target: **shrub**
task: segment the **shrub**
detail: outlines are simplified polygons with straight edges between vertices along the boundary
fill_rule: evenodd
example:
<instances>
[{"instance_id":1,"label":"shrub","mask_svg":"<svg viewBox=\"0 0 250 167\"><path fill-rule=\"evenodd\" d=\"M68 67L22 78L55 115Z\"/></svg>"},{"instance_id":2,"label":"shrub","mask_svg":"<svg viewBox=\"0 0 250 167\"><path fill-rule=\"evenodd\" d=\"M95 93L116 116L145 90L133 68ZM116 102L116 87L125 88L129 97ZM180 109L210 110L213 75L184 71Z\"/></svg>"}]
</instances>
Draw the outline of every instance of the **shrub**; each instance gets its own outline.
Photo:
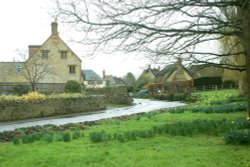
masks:
<instances>
[{"instance_id":1,"label":"shrub","mask_svg":"<svg viewBox=\"0 0 250 167\"><path fill-rule=\"evenodd\" d=\"M169 113L185 113L183 112L187 109L184 107L174 107L176 108L171 108L167 110Z\"/></svg>"},{"instance_id":2,"label":"shrub","mask_svg":"<svg viewBox=\"0 0 250 167\"><path fill-rule=\"evenodd\" d=\"M43 140L48 143L52 143L54 140L54 133L52 132L48 133L46 133L42 135Z\"/></svg>"},{"instance_id":3,"label":"shrub","mask_svg":"<svg viewBox=\"0 0 250 167\"><path fill-rule=\"evenodd\" d=\"M224 138L224 139L227 145L228 144L244 145L246 145L250 144L250 131L249 129L245 129L243 130L232 130L227 133L226 134Z\"/></svg>"},{"instance_id":4,"label":"shrub","mask_svg":"<svg viewBox=\"0 0 250 167\"><path fill-rule=\"evenodd\" d=\"M14 138L13 140L13 144L16 145L17 145L21 144L21 140L18 138Z\"/></svg>"},{"instance_id":5,"label":"shrub","mask_svg":"<svg viewBox=\"0 0 250 167\"><path fill-rule=\"evenodd\" d=\"M91 141L95 143L101 142L106 140L110 140L111 139L111 135L105 132L106 131L103 131L99 132L93 132L89 134Z\"/></svg>"},{"instance_id":6,"label":"shrub","mask_svg":"<svg viewBox=\"0 0 250 167\"><path fill-rule=\"evenodd\" d=\"M63 135L63 141L66 142L71 142L72 138L72 136L70 132L64 132Z\"/></svg>"},{"instance_id":7,"label":"shrub","mask_svg":"<svg viewBox=\"0 0 250 167\"><path fill-rule=\"evenodd\" d=\"M168 100L172 101L174 96L174 94L170 93L172 94L155 94L154 97L155 99L164 100Z\"/></svg>"},{"instance_id":8,"label":"shrub","mask_svg":"<svg viewBox=\"0 0 250 167\"><path fill-rule=\"evenodd\" d=\"M77 139L81 137L82 137L82 135L81 131L77 130L73 131L72 137L73 139Z\"/></svg>"},{"instance_id":9,"label":"shrub","mask_svg":"<svg viewBox=\"0 0 250 167\"><path fill-rule=\"evenodd\" d=\"M123 134L118 134L117 136L117 140L120 142L125 142L125 138Z\"/></svg>"},{"instance_id":10,"label":"shrub","mask_svg":"<svg viewBox=\"0 0 250 167\"><path fill-rule=\"evenodd\" d=\"M30 89L29 86L25 85L17 85L12 88L12 93L16 95L20 96L24 94L27 94L28 93Z\"/></svg>"},{"instance_id":11,"label":"shrub","mask_svg":"<svg viewBox=\"0 0 250 167\"><path fill-rule=\"evenodd\" d=\"M23 95L19 98L23 99L40 99L45 98L45 95L37 92L30 92L30 93Z\"/></svg>"},{"instance_id":12,"label":"shrub","mask_svg":"<svg viewBox=\"0 0 250 167\"><path fill-rule=\"evenodd\" d=\"M22 142L25 144L32 143L36 140L35 137L37 137L33 134L29 134L31 135L26 135L22 137Z\"/></svg>"},{"instance_id":13,"label":"shrub","mask_svg":"<svg viewBox=\"0 0 250 167\"><path fill-rule=\"evenodd\" d=\"M80 83L74 80L70 80L65 84L64 91L67 93L81 93L81 87Z\"/></svg>"},{"instance_id":14,"label":"shrub","mask_svg":"<svg viewBox=\"0 0 250 167\"><path fill-rule=\"evenodd\" d=\"M193 98L190 93L179 93L173 94L175 93L171 93L169 94L155 94L154 97L156 99L162 100L177 101L195 101L194 95Z\"/></svg>"},{"instance_id":15,"label":"shrub","mask_svg":"<svg viewBox=\"0 0 250 167\"><path fill-rule=\"evenodd\" d=\"M137 135L135 131L126 131L128 132L124 132L124 137L128 140L136 140Z\"/></svg>"}]
</instances>

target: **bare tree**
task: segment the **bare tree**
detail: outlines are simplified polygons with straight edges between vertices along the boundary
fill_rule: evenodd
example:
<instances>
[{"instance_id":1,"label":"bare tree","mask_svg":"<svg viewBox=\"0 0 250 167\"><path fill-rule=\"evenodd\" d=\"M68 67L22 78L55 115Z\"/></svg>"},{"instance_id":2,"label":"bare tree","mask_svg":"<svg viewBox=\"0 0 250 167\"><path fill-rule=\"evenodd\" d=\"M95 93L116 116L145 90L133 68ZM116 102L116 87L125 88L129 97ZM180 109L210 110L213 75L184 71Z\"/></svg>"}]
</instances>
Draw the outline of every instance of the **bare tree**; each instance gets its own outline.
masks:
<instances>
[{"instance_id":1,"label":"bare tree","mask_svg":"<svg viewBox=\"0 0 250 167\"><path fill-rule=\"evenodd\" d=\"M114 50L132 52L145 52L154 61L169 59L180 57L184 60L198 64L207 64L233 70L243 71L247 70L248 82L248 88L250 91L250 4L249 0L140 0L136 1L130 0L100 0L96 1L86 0L67 0L67 2L57 1L58 11L61 19L73 25L75 29L85 34L84 39L79 42L86 44L94 44L96 49L103 48L103 46L113 47ZM221 52L217 49L207 49L208 45L226 37L237 37L244 48L242 51L235 49L226 52ZM242 65L228 62L221 62L222 58L229 56L236 56L246 54L246 65ZM225 16L226 11L231 11L236 10L236 15L229 17ZM249 99L249 107L250 105L250 93L248 93Z\"/></svg>"},{"instance_id":2,"label":"bare tree","mask_svg":"<svg viewBox=\"0 0 250 167\"><path fill-rule=\"evenodd\" d=\"M36 89L37 83L43 79L44 79L44 77L50 73L52 73L52 70L47 59L43 59L40 57L35 57L37 56L28 57L30 58L26 60L25 61L26 53L23 53L19 52L20 56L24 59L23 68L24 69L21 74L22 74L23 77L28 80L31 86L32 91L36 91Z\"/></svg>"}]
</instances>

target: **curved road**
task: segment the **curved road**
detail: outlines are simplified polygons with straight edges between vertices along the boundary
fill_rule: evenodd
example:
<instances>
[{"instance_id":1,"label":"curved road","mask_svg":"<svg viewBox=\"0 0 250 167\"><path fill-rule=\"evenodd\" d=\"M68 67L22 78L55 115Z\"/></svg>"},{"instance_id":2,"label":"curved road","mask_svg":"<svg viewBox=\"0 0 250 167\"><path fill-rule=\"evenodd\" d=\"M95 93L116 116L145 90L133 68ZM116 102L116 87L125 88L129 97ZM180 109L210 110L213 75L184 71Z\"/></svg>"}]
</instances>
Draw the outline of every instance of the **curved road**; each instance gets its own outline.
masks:
<instances>
[{"instance_id":1,"label":"curved road","mask_svg":"<svg viewBox=\"0 0 250 167\"><path fill-rule=\"evenodd\" d=\"M0 132L5 131L13 130L17 128L27 127L39 125L44 125L49 124L60 125L69 123L73 123L89 121L93 121L102 119L107 118L117 117L127 115L131 115L137 113L149 112L150 111L165 108L169 108L184 105L183 103L177 102L172 102L160 101L144 99L134 99L134 103L135 105L127 107L116 108L104 110L92 113L86 114L69 115L65 116L52 117L36 119L27 120L12 122L8 122L0 123Z\"/></svg>"}]
</instances>

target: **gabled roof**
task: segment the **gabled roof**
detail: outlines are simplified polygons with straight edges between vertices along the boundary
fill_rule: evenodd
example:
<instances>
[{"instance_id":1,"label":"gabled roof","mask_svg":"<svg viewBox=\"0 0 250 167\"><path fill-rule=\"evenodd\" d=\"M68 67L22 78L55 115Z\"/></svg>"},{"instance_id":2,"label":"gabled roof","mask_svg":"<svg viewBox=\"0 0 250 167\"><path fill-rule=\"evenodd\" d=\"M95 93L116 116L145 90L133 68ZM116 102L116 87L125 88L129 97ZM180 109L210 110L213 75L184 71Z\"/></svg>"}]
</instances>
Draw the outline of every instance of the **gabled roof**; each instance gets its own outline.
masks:
<instances>
[{"instance_id":1,"label":"gabled roof","mask_svg":"<svg viewBox=\"0 0 250 167\"><path fill-rule=\"evenodd\" d=\"M124 82L121 78L114 76L112 76L116 83L124 84Z\"/></svg>"},{"instance_id":2,"label":"gabled roof","mask_svg":"<svg viewBox=\"0 0 250 167\"><path fill-rule=\"evenodd\" d=\"M22 69L24 65L24 62L0 62L0 73L1 71L0 78L0 82L14 82L19 76L20 78L20 75L16 75L18 69Z\"/></svg>"},{"instance_id":3,"label":"gabled roof","mask_svg":"<svg viewBox=\"0 0 250 167\"><path fill-rule=\"evenodd\" d=\"M159 69L155 69L147 68L147 69L143 71L143 73L147 73L151 72L152 74L156 76L159 72Z\"/></svg>"},{"instance_id":4,"label":"gabled roof","mask_svg":"<svg viewBox=\"0 0 250 167\"><path fill-rule=\"evenodd\" d=\"M86 80L90 80L101 81L102 79L99 75L92 70L88 69L84 70L82 70L82 75L85 81Z\"/></svg>"},{"instance_id":5,"label":"gabled roof","mask_svg":"<svg viewBox=\"0 0 250 167\"><path fill-rule=\"evenodd\" d=\"M115 83L116 84L125 84L125 82L120 78L115 76L109 75L105 75L105 80L109 80L109 81L113 80Z\"/></svg>"},{"instance_id":6,"label":"gabled roof","mask_svg":"<svg viewBox=\"0 0 250 167\"><path fill-rule=\"evenodd\" d=\"M42 46L44 46L48 41L54 37L58 37L56 38L60 40L59 41L63 43L68 49L69 51L73 53L74 56L78 59L79 59L80 63L82 61L73 51L60 37L57 32L57 34L53 34L53 32L46 41L41 45L29 45L32 47L37 47L37 48L32 55L36 54L37 53L41 50Z\"/></svg>"},{"instance_id":7,"label":"gabled roof","mask_svg":"<svg viewBox=\"0 0 250 167\"><path fill-rule=\"evenodd\" d=\"M165 66L165 68L164 68L157 74L156 78L156 82L160 82L161 81L165 79L163 78L168 78L177 68L176 64L172 64Z\"/></svg>"},{"instance_id":8,"label":"gabled roof","mask_svg":"<svg viewBox=\"0 0 250 167\"><path fill-rule=\"evenodd\" d=\"M194 65L190 67L190 72L191 70L193 77L194 75L194 78L212 77L222 77L223 75L223 69L218 67L211 66L205 65Z\"/></svg>"},{"instance_id":9,"label":"gabled roof","mask_svg":"<svg viewBox=\"0 0 250 167\"><path fill-rule=\"evenodd\" d=\"M178 66L182 68L186 73L192 77L192 74L180 63L174 63L176 64L171 64L164 67L166 68L164 68L157 74L156 78L156 82L159 82L165 80L171 76L176 69L177 71Z\"/></svg>"},{"instance_id":10,"label":"gabled roof","mask_svg":"<svg viewBox=\"0 0 250 167\"><path fill-rule=\"evenodd\" d=\"M0 62L0 68L2 71L6 70L4 71L9 71L16 70L16 67L19 66L23 66L24 64L24 62Z\"/></svg>"}]
</instances>

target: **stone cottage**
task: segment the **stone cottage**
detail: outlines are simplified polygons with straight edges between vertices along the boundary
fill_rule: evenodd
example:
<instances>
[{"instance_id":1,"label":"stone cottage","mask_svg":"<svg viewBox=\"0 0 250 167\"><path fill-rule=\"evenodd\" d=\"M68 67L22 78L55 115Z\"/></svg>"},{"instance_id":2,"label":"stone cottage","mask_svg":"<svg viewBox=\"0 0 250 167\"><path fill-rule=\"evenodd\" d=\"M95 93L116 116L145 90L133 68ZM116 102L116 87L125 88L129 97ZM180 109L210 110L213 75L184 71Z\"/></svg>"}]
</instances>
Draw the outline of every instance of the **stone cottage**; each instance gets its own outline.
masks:
<instances>
[{"instance_id":1,"label":"stone cottage","mask_svg":"<svg viewBox=\"0 0 250 167\"><path fill-rule=\"evenodd\" d=\"M191 91L193 87L193 77L187 68L184 67L181 59L178 59L176 63L168 65L159 72L156 76L155 82L151 84L148 85L148 89L152 92L153 91L154 92L158 91L159 92L184 92Z\"/></svg>"},{"instance_id":2,"label":"stone cottage","mask_svg":"<svg viewBox=\"0 0 250 167\"><path fill-rule=\"evenodd\" d=\"M29 45L28 59L24 62L0 62L0 93L9 93L15 85L30 85L32 80L36 83L36 88L38 91L49 92L59 92L63 90L65 83L69 80L75 80L81 83L83 83L81 68L81 60L61 38L60 38L58 30L58 25L56 22L52 22L51 27L51 34L47 40L41 45Z\"/></svg>"},{"instance_id":3,"label":"stone cottage","mask_svg":"<svg viewBox=\"0 0 250 167\"><path fill-rule=\"evenodd\" d=\"M83 80L85 88L102 88L106 87L106 80L105 80L99 76L96 72L90 69L84 69L86 70L82 70L82 74L84 81Z\"/></svg>"},{"instance_id":4,"label":"stone cottage","mask_svg":"<svg viewBox=\"0 0 250 167\"><path fill-rule=\"evenodd\" d=\"M151 68L151 65L148 65L148 68L144 70L140 76L138 78L136 82L137 82L137 86L140 87L146 87L147 85L155 82L156 77L160 70L158 67L158 69L154 68Z\"/></svg>"}]
</instances>

